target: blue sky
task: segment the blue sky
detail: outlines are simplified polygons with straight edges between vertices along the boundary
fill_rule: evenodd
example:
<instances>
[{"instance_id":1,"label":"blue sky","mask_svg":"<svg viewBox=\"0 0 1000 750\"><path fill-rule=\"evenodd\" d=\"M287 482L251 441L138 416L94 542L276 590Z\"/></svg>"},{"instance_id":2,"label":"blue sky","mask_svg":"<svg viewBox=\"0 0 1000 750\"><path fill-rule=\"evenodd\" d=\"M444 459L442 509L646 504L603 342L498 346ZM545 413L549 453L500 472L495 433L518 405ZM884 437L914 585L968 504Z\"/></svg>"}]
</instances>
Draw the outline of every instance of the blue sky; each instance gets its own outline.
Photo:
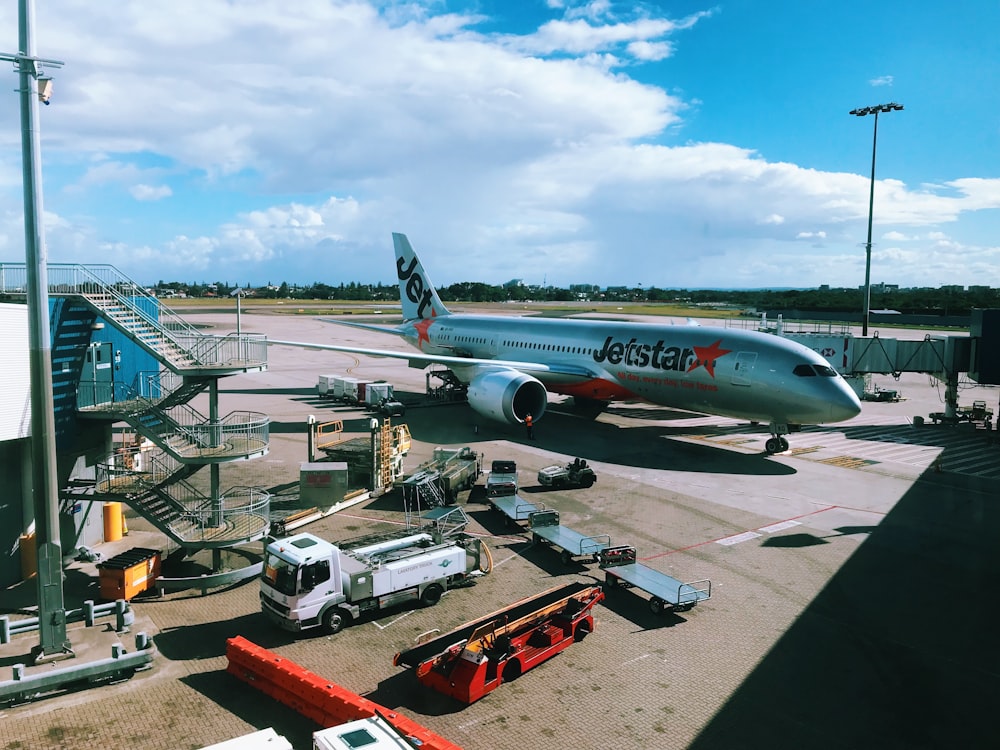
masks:
<instances>
[{"instance_id":1,"label":"blue sky","mask_svg":"<svg viewBox=\"0 0 1000 750\"><path fill-rule=\"evenodd\" d=\"M46 238L52 262L111 263L136 280L226 281L237 284L393 281L391 231L407 232L435 282L524 280L529 283L713 287L859 286L863 279L873 118L852 118L850 109L896 100L906 109L879 117L872 280L914 286L986 284L1000 288L1000 57L1000 4L908 2L615 2L611 1L335 2L328 0L122 0L113 4L66 0L36 3L38 53L67 62L55 75L53 105L41 109ZM17 77L0 92L0 260L23 260ZM0 51L16 49L16 3L0 5Z\"/></svg>"}]
</instances>

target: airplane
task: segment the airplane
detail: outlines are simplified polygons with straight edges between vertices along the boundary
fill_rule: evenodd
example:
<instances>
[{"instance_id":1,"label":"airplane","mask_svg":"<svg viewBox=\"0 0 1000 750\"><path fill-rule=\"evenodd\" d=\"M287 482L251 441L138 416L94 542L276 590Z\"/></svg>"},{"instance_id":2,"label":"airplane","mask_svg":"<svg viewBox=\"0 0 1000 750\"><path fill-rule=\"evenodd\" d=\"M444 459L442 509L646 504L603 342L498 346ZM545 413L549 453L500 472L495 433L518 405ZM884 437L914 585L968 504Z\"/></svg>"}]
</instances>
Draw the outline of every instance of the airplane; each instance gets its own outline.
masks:
<instances>
[{"instance_id":1,"label":"airplane","mask_svg":"<svg viewBox=\"0 0 1000 750\"><path fill-rule=\"evenodd\" d=\"M764 445L768 455L789 450L786 435L801 425L839 422L856 416L862 410L858 396L826 359L803 345L770 333L695 325L678 326L648 323L453 313L444 305L405 234L392 233L403 316L400 326L389 327L333 320L340 324L398 335L417 351L398 351L276 340L268 343L408 360L410 367L445 366L467 389L468 404L483 417L511 424L524 424L529 414L535 424L546 412L549 392L573 396L576 403L604 406L614 400L640 400L671 408L768 424L771 436Z\"/></svg>"}]
</instances>

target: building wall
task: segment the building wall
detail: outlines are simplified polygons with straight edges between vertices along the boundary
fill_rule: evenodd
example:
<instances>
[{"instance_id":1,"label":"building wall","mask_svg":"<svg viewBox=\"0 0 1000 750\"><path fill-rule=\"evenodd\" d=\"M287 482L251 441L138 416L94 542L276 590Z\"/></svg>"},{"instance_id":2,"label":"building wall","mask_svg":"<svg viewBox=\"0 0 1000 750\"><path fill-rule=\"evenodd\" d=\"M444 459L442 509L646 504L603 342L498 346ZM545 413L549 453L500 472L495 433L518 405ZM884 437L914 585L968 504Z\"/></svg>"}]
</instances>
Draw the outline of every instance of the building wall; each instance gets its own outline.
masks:
<instances>
[{"instance_id":1,"label":"building wall","mask_svg":"<svg viewBox=\"0 0 1000 750\"><path fill-rule=\"evenodd\" d=\"M78 418L76 408L77 391L86 353L93 342L111 342L114 354L114 382L131 385L137 381L140 372L156 372L160 367L155 359L81 303L72 299L50 298L50 331L57 460L56 469L58 485L64 488L71 480L96 478L96 464L104 460L112 450L112 423ZM0 368L0 486L5 490L0 495L0 588L21 581L19 537L34 526L30 490L30 355L27 305L0 303L0 350L3 364ZM69 555L78 546L92 546L103 541L103 503L80 499L60 503L60 537L64 554Z\"/></svg>"},{"instance_id":2,"label":"building wall","mask_svg":"<svg viewBox=\"0 0 1000 750\"><path fill-rule=\"evenodd\" d=\"M30 434L30 374L27 306L11 304L0 304L0 349L3 365L0 369L0 436L0 442L25 438Z\"/></svg>"}]
</instances>

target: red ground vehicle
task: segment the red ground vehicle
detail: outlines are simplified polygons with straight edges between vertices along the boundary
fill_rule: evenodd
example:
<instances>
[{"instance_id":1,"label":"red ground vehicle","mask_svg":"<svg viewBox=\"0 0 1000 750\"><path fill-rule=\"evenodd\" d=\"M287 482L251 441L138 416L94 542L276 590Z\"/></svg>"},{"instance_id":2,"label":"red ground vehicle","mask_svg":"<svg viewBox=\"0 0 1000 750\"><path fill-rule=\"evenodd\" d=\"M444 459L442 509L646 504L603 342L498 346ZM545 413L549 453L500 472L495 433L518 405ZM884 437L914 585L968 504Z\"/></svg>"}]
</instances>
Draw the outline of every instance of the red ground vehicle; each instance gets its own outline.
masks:
<instances>
[{"instance_id":1,"label":"red ground vehicle","mask_svg":"<svg viewBox=\"0 0 1000 750\"><path fill-rule=\"evenodd\" d=\"M575 642L583 640L595 627L591 609L605 597L600 586L578 583L573 583L544 592L396 655L394 664L414 668L420 683L465 703L474 702L493 690L554 656Z\"/></svg>"}]
</instances>

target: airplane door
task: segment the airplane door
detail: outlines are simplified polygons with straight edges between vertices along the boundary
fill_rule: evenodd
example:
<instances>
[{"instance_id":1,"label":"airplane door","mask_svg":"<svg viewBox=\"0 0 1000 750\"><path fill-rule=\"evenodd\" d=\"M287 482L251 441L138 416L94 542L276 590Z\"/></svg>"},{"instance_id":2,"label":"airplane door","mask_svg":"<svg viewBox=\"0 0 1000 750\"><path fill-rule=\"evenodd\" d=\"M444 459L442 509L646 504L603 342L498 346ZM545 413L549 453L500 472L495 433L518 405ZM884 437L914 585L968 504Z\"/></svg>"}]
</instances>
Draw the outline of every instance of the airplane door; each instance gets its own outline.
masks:
<instances>
[{"instance_id":1,"label":"airplane door","mask_svg":"<svg viewBox=\"0 0 1000 750\"><path fill-rule=\"evenodd\" d=\"M78 406L82 407L99 405L113 401L112 384L113 378L112 355L112 344L108 342L93 342L87 349L78 386Z\"/></svg>"},{"instance_id":2,"label":"airplane door","mask_svg":"<svg viewBox=\"0 0 1000 750\"><path fill-rule=\"evenodd\" d=\"M755 352L738 352L736 358L734 366L734 370L731 381L733 385L748 386L752 385L752 379L758 354Z\"/></svg>"}]
</instances>

